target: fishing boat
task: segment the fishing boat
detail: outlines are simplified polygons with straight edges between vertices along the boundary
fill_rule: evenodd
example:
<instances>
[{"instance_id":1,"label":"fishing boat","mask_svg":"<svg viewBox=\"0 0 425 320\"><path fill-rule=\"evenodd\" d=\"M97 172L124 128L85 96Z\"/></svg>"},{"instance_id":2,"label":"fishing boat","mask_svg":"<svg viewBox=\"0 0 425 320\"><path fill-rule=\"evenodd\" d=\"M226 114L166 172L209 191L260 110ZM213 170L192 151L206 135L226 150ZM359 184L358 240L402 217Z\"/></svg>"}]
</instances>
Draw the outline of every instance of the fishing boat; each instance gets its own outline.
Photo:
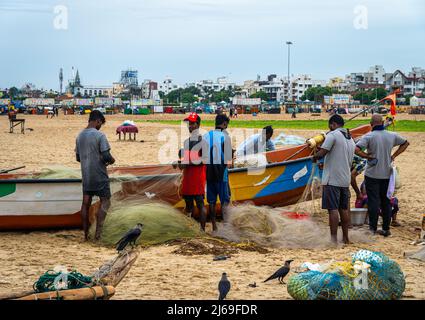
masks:
<instances>
[{"instance_id":1,"label":"fishing boat","mask_svg":"<svg viewBox=\"0 0 425 320\"><path fill-rule=\"evenodd\" d=\"M4 179L0 181L0 230L10 230L81 227L81 218L80 214L82 181L78 179ZM232 202L238 203L251 202L257 205L283 206L297 202L301 196L311 176L313 168L311 157L279 163L270 164L263 168L239 168L229 170L229 180ZM145 198L155 201L162 201L182 210L184 202L179 195L180 173L148 175L134 177L128 181L111 181L113 197L118 200ZM96 210L95 203L90 210Z\"/></svg>"},{"instance_id":2,"label":"fishing boat","mask_svg":"<svg viewBox=\"0 0 425 320\"><path fill-rule=\"evenodd\" d=\"M80 211L82 196L82 179L28 179L22 174L0 175L0 230L29 230L51 228L68 228L81 227L81 220ZM301 197L313 174L314 168L311 155L312 149L307 145L298 146L266 153L270 163L266 166L258 168L237 168L229 170L229 183L231 191L231 200L235 203L244 203L249 202L257 205L284 206L296 203ZM181 173L169 165L167 166L146 166L114 168L112 172L125 175L131 174L133 178L123 179L111 178L111 189L114 197L118 200L145 198L155 201L162 201L181 209L185 206L179 192ZM370 126L364 126L351 130L352 135L356 138L370 131ZM94 203L91 208L92 212L97 209L98 203ZM320 170L315 173L320 175Z\"/></svg>"}]
</instances>

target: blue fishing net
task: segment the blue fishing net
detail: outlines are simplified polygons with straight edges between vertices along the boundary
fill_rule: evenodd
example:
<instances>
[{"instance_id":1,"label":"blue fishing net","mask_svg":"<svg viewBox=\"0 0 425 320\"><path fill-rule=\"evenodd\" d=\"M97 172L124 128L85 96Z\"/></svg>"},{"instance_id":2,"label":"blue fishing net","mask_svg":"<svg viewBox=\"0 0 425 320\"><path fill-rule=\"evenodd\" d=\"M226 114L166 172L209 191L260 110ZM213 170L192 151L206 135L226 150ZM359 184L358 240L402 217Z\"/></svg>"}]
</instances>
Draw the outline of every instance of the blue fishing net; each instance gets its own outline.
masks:
<instances>
[{"instance_id":1,"label":"blue fishing net","mask_svg":"<svg viewBox=\"0 0 425 320\"><path fill-rule=\"evenodd\" d=\"M338 268L331 270L322 272L318 271L308 271L297 274L293 276L289 279L287 288L290 295L297 300L392 300L401 298L405 288L405 278L400 266L382 253L365 250L361 250L353 255L351 262L340 263ZM364 262L370 265L369 272L363 277L354 273L354 264L357 262Z\"/></svg>"}]
</instances>

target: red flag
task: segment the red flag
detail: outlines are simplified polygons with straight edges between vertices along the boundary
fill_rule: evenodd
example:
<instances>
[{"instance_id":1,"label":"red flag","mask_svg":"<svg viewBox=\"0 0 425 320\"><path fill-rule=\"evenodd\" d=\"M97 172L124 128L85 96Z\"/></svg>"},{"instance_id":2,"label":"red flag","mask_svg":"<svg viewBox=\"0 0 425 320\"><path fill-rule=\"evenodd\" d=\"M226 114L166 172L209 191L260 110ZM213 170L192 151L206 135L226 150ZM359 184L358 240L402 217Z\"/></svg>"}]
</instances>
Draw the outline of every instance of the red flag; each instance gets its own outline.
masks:
<instances>
[{"instance_id":1,"label":"red flag","mask_svg":"<svg viewBox=\"0 0 425 320\"><path fill-rule=\"evenodd\" d=\"M382 99L379 101L382 102L388 100L392 101L391 102L391 105L390 112L393 117L396 115L396 104L397 94L400 93L400 89L396 89L393 93Z\"/></svg>"}]
</instances>

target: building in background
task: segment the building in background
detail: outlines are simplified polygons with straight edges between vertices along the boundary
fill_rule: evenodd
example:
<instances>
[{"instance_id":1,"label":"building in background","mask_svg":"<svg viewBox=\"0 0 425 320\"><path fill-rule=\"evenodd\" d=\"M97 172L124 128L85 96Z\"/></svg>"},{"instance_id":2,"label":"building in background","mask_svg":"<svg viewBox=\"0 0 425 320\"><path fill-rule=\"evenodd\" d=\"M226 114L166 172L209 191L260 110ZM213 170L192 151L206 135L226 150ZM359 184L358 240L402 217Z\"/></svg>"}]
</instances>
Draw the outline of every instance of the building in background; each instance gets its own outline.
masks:
<instances>
[{"instance_id":1,"label":"building in background","mask_svg":"<svg viewBox=\"0 0 425 320\"><path fill-rule=\"evenodd\" d=\"M167 77L167 78L158 84L158 86L157 90L162 92L166 95L167 95L172 91L176 90L180 88L177 84L175 84L171 78Z\"/></svg>"},{"instance_id":2,"label":"building in background","mask_svg":"<svg viewBox=\"0 0 425 320\"><path fill-rule=\"evenodd\" d=\"M205 93L213 91L218 92L224 90L231 90L235 89L236 85L235 83L229 82L227 77L218 77L216 81L210 80L202 80L194 84L196 88L197 88L202 91L201 92L205 94Z\"/></svg>"},{"instance_id":3,"label":"building in background","mask_svg":"<svg viewBox=\"0 0 425 320\"><path fill-rule=\"evenodd\" d=\"M246 80L243 85L239 87L240 91L240 94L245 97L248 98L254 94L262 90L261 85L260 87L259 79L256 80L258 81L250 80Z\"/></svg>"},{"instance_id":4,"label":"building in background","mask_svg":"<svg viewBox=\"0 0 425 320\"><path fill-rule=\"evenodd\" d=\"M422 94L425 89L425 78L421 72L420 68L413 68L407 77L401 70L397 70L386 80L385 86L388 91L392 91L396 88L400 88L403 95L413 95ZM415 72L419 71L419 75L420 76Z\"/></svg>"},{"instance_id":5,"label":"building in background","mask_svg":"<svg viewBox=\"0 0 425 320\"><path fill-rule=\"evenodd\" d=\"M147 79L142 83L141 90L142 94L142 98L147 99L159 100L160 98L159 96L158 83L154 81Z\"/></svg>"},{"instance_id":6,"label":"building in background","mask_svg":"<svg viewBox=\"0 0 425 320\"><path fill-rule=\"evenodd\" d=\"M290 83L291 91L289 96L284 96L285 101L297 101L301 100L301 98L305 93L307 89L315 87L325 87L326 85L326 81L322 80L315 80L309 75L300 75L298 76L293 78Z\"/></svg>"},{"instance_id":7,"label":"building in background","mask_svg":"<svg viewBox=\"0 0 425 320\"><path fill-rule=\"evenodd\" d=\"M134 88L138 86L138 70L128 69L126 70L121 71L121 77L119 83L123 85L126 88Z\"/></svg>"},{"instance_id":8,"label":"building in background","mask_svg":"<svg viewBox=\"0 0 425 320\"><path fill-rule=\"evenodd\" d=\"M81 89L80 90L81 96L86 96L90 97L103 96L111 97L114 95L114 91L113 86L96 86L88 85L90 86L85 86Z\"/></svg>"}]
</instances>

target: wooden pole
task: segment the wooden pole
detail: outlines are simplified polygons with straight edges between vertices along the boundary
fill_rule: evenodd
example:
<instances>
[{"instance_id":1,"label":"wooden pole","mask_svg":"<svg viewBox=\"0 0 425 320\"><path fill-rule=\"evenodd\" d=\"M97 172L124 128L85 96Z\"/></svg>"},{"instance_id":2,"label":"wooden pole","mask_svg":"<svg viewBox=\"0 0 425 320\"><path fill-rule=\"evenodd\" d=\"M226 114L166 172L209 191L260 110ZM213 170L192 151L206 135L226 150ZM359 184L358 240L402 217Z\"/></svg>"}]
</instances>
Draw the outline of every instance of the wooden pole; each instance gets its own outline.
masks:
<instances>
[{"instance_id":1,"label":"wooden pole","mask_svg":"<svg viewBox=\"0 0 425 320\"><path fill-rule=\"evenodd\" d=\"M94 286L96 287L56 291L52 291L41 293L36 293L16 299L17 300L91 300L102 299L107 300L111 298L115 293L115 288L112 286L107 286L102 288L101 286Z\"/></svg>"}]
</instances>

